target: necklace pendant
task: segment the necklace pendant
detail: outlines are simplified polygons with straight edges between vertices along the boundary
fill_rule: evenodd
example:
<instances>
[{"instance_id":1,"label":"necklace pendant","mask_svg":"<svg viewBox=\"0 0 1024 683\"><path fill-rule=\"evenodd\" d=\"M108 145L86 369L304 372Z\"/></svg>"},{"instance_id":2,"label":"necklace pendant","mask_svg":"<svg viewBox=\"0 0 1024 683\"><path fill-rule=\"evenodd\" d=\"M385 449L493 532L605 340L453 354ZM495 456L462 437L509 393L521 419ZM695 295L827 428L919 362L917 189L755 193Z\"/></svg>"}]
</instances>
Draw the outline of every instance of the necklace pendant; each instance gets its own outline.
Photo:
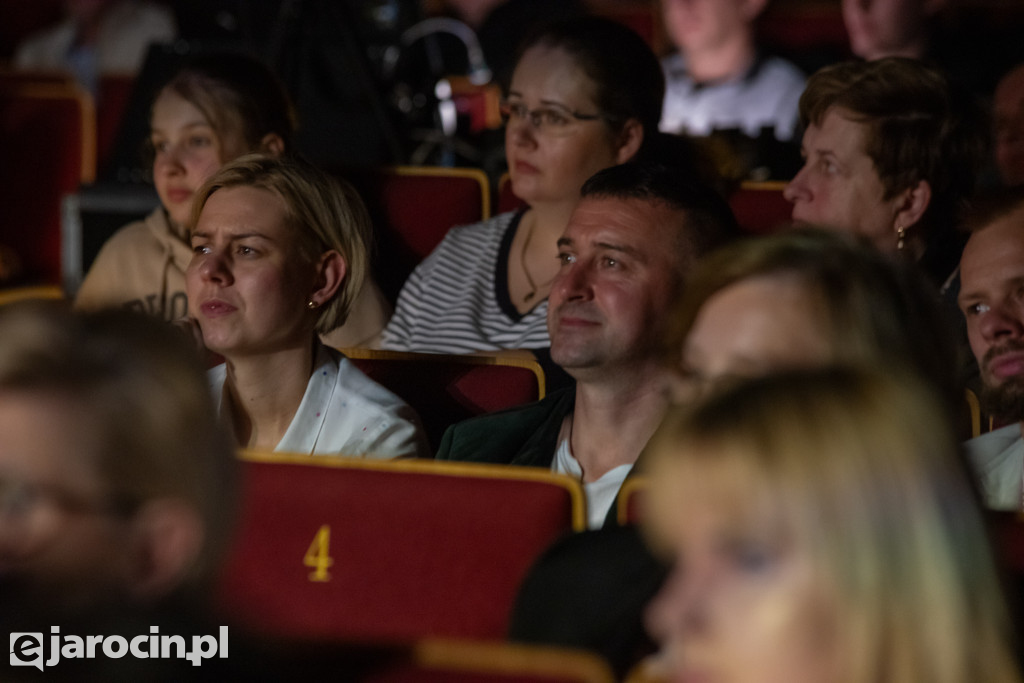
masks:
<instances>
[{"instance_id":1,"label":"necklace pendant","mask_svg":"<svg viewBox=\"0 0 1024 683\"><path fill-rule=\"evenodd\" d=\"M526 294L523 298L524 302L529 302L534 297L536 293L535 291L531 291Z\"/></svg>"}]
</instances>

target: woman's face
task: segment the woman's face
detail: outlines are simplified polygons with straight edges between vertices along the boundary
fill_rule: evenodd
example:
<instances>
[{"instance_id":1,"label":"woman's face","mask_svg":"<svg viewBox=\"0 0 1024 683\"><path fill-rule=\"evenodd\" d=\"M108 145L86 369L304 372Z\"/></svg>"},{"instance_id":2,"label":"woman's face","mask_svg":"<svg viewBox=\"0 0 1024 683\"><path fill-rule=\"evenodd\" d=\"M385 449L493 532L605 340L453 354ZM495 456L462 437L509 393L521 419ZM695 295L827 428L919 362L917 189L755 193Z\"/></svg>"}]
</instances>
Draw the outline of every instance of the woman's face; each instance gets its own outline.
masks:
<instances>
[{"instance_id":1,"label":"woman's face","mask_svg":"<svg viewBox=\"0 0 1024 683\"><path fill-rule=\"evenodd\" d=\"M111 590L124 589L129 576L130 524L111 510L95 457L99 450L99 434L88 410L79 400L39 392L0 390L0 512L0 587L8 580L23 580L36 587L51 588L68 601L105 594L109 597Z\"/></svg>"},{"instance_id":2,"label":"woman's face","mask_svg":"<svg viewBox=\"0 0 1024 683\"><path fill-rule=\"evenodd\" d=\"M575 201L585 180L598 171L626 160L617 141L617 136L603 119L581 120L573 117L570 112L587 116L601 115L594 97L594 84L577 66L574 60L562 49L535 45L524 53L514 71L508 95L509 104L524 106L531 112L546 111L549 115L541 117L564 122L564 126L536 126L529 120L510 119L506 126L505 142L509 171L515 194L529 203Z\"/></svg>"},{"instance_id":3,"label":"woman's face","mask_svg":"<svg viewBox=\"0 0 1024 683\"><path fill-rule=\"evenodd\" d=\"M277 194L262 189L240 186L217 190L207 200L191 238L193 257L186 273L186 287L190 316L197 320L208 348L230 359L241 355L266 353L310 343L315 318L306 304L315 288L316 268L299 253L293 228L287 225L285 203Z\"/></svg>"},{"instance_id":4,"label":"woman's face","mask_svg":"<svg viewBox=\"0 0 1024 683\"><path fill-rule=\"evenodd\" d=\"M199 109L172 91L163 90L155 102L152 111L150 140L155 154L153 172L156 190L173 223L184 225L188 219L193 197L197 189L225 163L248 150L240 135L237 139L222 140Z\"/></svg>"},{"instance_id":5,"label":"woman's face","mask_svg":"<svg viewBox=\"0 0 1024 683\"><path fill-rule=\"evenodd\" d=\"M802 168L784 190L785 197L793 204L792 221L864 236L884 253L896 252L897 248L897 219L903 199L902 193L890 199L885 199L885 190L872 160L866 152L867 125L853 120L852 114L843 109L833 108L827 111L820 125L810 124L804 134L801 150L805 160Z\"/></svg>"},{"instance_id":6,"label":"woman's face","mask_svg":"<svg viewBox=\"0 0 1024 683\"><path fill-rule=\"evenodd\" d=\"M784 275L767 275L739 280L710 296L700 309L684 344L682 359L686 390L699 391L716 382L731 378L752 377L783 369L822 364L833 358L828 332L822 320L825 314L816 299L807 292L807 286L796 277Z\"/></svg>"},{"instance_id":7,"label":"woman's face","mask_svg":"<svg viewBox=\"0 0 1024 683\"><path fill-rule=\"evenodd\" d=\"M700 463L662 463L650 493L650 520L653 537L674 562L673 571L646 612L647 629L661 644L660 663L670 680L691 683L829 683L839 680L838 607L810 552L798 543L791 529L787 529L778 502L764 491L748 491L749 496L725 495L709 481Z\"/></svg>"}]
</instances>

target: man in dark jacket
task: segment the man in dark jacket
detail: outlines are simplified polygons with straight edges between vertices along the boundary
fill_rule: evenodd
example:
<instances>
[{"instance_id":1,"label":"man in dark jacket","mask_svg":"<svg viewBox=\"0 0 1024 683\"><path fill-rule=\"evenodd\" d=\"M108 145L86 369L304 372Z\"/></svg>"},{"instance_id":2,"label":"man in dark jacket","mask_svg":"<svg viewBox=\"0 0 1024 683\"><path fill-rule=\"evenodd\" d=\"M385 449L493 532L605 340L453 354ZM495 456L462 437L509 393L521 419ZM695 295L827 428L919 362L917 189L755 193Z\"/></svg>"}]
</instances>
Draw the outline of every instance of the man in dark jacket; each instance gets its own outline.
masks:
<instances>
[{"instance_id":1,"label":"man in dark jacket","mask_svg":"<svg viewBox=\"0 0 1024 683\"><path fill-rule=\"evenodd\" d=\"M589 527L601 527L621 486L662 417L668 399L665 389L666 366L663 347L669 310L696 258L735 234L735 221L724 199L682 170L661 165L633 162L600 171L583 185L581 199L559 241L561 268L551 287L548 316L552 360L576 379L576 387L553 393L535 404L463 422L450 428L443 438L436 458L542 467L574 476L583 482L587 498Z\"/></svg>"}]
</instances>

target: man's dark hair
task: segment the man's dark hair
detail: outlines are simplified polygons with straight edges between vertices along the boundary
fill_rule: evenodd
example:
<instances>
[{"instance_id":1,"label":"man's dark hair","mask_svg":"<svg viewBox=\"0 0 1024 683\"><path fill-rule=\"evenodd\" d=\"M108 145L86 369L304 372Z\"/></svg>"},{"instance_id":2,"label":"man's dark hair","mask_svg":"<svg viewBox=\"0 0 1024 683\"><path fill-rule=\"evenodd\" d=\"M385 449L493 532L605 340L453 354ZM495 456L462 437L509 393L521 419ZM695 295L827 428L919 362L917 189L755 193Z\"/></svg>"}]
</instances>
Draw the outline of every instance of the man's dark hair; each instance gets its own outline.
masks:
<instances>
[{"instance_id":1,"label":"man's dark hair","mask_svg":"<svg viewBox=\"0 0 1024 683\"><path fill-rule=\"evenodd\" d=\"M642 161L634 161L603 169L587 180L581 190L581 197L632 199L660 202L685 213L685 223L679 226L678 242L681 268L688 269L696 259L740 235L740 229L726 200L711 187L697 179L689 169Z\"/></svg>"}]
</instances>

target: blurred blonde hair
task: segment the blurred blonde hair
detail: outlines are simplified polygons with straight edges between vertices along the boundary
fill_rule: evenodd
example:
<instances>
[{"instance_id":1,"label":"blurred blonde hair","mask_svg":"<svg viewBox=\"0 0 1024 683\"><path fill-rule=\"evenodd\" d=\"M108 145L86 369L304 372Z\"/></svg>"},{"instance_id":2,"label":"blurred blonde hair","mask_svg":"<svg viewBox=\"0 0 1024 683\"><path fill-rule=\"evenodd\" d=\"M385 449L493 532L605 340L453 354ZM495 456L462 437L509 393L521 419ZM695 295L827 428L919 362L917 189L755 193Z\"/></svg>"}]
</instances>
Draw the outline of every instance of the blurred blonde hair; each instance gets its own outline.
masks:
<instances>
[{"instance_id":1,"label":"blurred blonde hair","mask_svg":"<svg viewBox=\"0 0 1024 683\"><path fill-rule=\"evenodd\" d=\"M224 166L199 189L193 202L189 226L190 233L194 230L203 208L211 195L223 188L250 187L271 192L282 199L286 208L286 221L294 231L300 256L313 265L321 255L331 250L339 252L346 263L346 274L335 295L320 305L315 331L322 334L332 331L344 323L369 271L372 225L363 201L352 186L340 179L333 178L310 164L293 158L248 154Z\"/></svg>"},{"instance_id":2,"label":"blurred blonde hair","mask_svg":"<svg viewBox=\"0 0 1024 683\"><path fill-rule=\"evenodd\" d=\"M938 388L954 413L963 403L963 391L955 371L961 365L951 319L941 307L938 295L914 268L881 254L853 235L803 227L765 237L748 238L731 243L702 258L692 272L674 309L665 349L666 363L675 370L681 366L683 346L703 306L717 293L738 282L761 277L786 277L798 284L814 308L808 312L827 332L832 361L871 365L885 363L912 368Z\"/></svg>"},{"instance_id":3,"label":"blurred blonde hair","mask_svg":"<svg viewBox=\"0 0 1024 683\"><path fill-rule=\"evenodd\" d=\"M781 512L782 523L797 550L808 554L835 595L841 664L847 683L900 683L907 680L934 683L998 683L1021 680L1010 647L1008 618L977 496L941 406L918 379L899 372L836 367L780 373L728 387L692 408L673 408L647 447L652 483L648 524L655 534L682 487L725 491L740 506L767 499Z\"/></svg>"}]
</instances>

